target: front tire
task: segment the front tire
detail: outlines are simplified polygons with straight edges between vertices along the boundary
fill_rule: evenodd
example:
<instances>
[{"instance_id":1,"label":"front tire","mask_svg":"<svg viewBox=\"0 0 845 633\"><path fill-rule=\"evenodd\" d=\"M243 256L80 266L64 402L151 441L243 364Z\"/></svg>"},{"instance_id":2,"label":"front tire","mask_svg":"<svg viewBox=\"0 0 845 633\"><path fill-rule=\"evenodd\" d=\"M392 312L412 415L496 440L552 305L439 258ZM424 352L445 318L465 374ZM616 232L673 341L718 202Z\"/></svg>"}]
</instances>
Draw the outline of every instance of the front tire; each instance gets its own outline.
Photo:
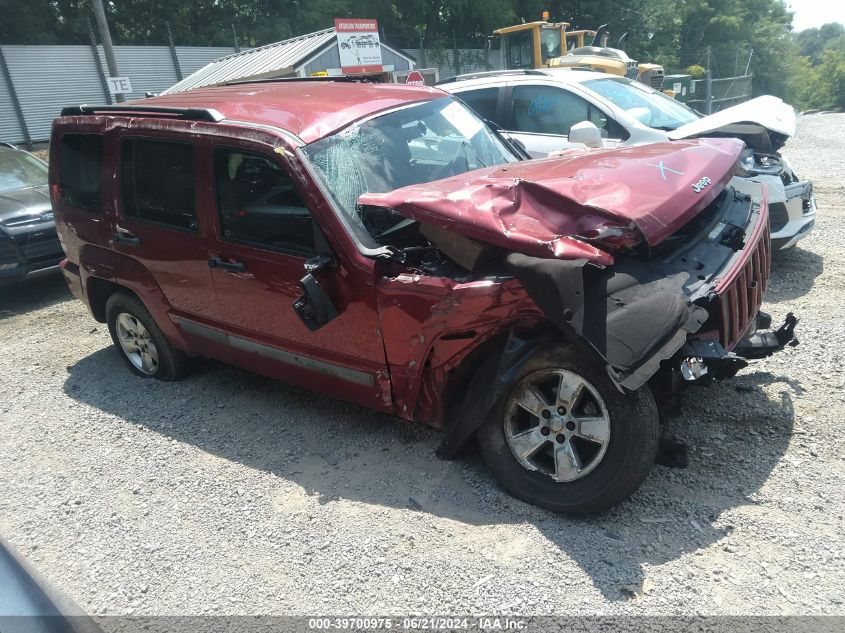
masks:
<instances>
[{"instance_id":1,"label":"front tire","mask_svg":"<svg viewBox=\"0 0 845 633\"><path fill-rule=\"evenodd\" d=\"M171 346L149 312L138 298L125 292L116 292L110 296L106 304L106 319L111 337L121 356L133 373L144 378L153 378L164 381L173 381L181 379L186 373L187 357L180 351Z\"/></svg>"},{"instance_id":2,"label":"front tire","mask_svg":"<svg viewBox=\"0 0 845 633\"><path fill-rule=\"evenodd\" d=\"M598 362L589 361L569 348L554 348L537 354L525 364L477 434L480 450L485 461L504 489L519 499L559 513L590 514L605 511L631 495L646 478L657 453L660 431L658 410L648 385L634 392L621 393Z\"/></svg>"}]
</instances>

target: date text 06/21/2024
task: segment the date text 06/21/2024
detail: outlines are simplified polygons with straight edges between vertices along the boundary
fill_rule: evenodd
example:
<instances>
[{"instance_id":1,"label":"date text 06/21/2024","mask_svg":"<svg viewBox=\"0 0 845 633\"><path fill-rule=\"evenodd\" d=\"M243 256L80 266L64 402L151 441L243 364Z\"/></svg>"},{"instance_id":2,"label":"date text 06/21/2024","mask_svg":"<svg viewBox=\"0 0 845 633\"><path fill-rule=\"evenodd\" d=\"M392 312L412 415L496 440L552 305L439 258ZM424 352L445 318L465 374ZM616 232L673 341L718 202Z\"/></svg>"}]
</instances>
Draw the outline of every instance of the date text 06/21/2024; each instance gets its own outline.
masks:
<instances>
[{"instance_id":1,"label":"date text 06/21/2024","mask_svg":"<svg viewBox=\"0 0 845 633\"><path fill-rule=\"evenodd\" d=\"M479 617L416 617L394 618L366 617L339 617L309 618L307 627L311 630L367 630L390 629L417 630L502 630L522 631L526 629L526 621L519 619L513 619L505 617L483 616Z\"/></svg>"}]
</instances>

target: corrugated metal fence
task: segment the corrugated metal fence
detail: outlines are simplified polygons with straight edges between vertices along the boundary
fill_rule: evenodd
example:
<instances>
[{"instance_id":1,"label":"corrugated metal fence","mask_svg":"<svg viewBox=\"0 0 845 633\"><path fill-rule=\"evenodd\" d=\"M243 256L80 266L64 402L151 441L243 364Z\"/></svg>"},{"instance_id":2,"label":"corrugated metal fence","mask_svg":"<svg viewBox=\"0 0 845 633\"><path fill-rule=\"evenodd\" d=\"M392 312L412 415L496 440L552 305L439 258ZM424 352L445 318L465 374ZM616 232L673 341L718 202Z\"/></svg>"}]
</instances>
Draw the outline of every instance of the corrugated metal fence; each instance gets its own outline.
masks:
<instances>
[{"instance_id":1,"label":"corrugated metal fence","mask_svg":"<svg viewBox=\"0 0 845 633\"><path fill-rule=\"evenodd\" d=\"M70 105L107 103L109 98L104 87L102 76L109 76L102 48L98 46L96 58L92 47L83 45L53 46L8 45L0 47L0 61L6 66L0 77L0 141L25 143L28 135L32 142L48 141L52 121L59 113L62 107ZM125 96L127 100L142 98L145 92L159 92L179 81L177 69L170 46L119 46L114 49L120 75L130 79L134 92ZM187 76L213 60L236 52L231 47L184 47L176 46L175 51L182 77ZM19 103L25 129L15 107L15 99Z\"/></svg>"}]
</instances>

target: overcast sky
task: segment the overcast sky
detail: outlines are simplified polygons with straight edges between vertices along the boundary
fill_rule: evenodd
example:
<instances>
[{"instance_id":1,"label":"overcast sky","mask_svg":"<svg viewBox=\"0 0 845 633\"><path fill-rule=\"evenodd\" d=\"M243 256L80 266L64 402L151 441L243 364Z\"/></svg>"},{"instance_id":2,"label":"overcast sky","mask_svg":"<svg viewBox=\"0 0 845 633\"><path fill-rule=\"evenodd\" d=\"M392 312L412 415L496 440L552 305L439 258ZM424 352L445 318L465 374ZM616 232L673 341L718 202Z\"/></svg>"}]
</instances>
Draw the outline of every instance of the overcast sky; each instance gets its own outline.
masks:
<instances>
[{"instance_id":1,"label":"overcast sky","mask_svg":"<svg viewBox=\"0 0 845 633\"><path fill-rule=\"evenodd\" d=\"M795 32L809 28L818 27L829 22L839 22L845 24L845 0L786 0L787 6L794 12L793 25Z\"/></svg>"}]
</instances>

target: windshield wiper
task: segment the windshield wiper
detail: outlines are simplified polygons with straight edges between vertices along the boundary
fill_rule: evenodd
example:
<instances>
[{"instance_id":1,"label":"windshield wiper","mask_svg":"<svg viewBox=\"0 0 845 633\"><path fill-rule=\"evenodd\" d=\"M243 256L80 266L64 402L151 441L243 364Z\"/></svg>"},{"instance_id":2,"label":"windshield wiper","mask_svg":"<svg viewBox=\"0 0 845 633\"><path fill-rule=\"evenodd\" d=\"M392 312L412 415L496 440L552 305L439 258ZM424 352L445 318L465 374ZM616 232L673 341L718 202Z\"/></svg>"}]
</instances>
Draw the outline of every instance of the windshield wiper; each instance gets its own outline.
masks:
<instances>
[{"instance_id":1,"label":"windshield wiper","mask_svg":"<svg viewBox=\"0 0 845 633\"><path fill-rule=\"evenodd\" d=\"M486 163L485 163L481 159L474 147L465 139L461 142L463 147L471 149L476 161L481 164L482 167L487 167ZM469 158L468 153L467 156Z\"/></svg>"}]
</instances>

